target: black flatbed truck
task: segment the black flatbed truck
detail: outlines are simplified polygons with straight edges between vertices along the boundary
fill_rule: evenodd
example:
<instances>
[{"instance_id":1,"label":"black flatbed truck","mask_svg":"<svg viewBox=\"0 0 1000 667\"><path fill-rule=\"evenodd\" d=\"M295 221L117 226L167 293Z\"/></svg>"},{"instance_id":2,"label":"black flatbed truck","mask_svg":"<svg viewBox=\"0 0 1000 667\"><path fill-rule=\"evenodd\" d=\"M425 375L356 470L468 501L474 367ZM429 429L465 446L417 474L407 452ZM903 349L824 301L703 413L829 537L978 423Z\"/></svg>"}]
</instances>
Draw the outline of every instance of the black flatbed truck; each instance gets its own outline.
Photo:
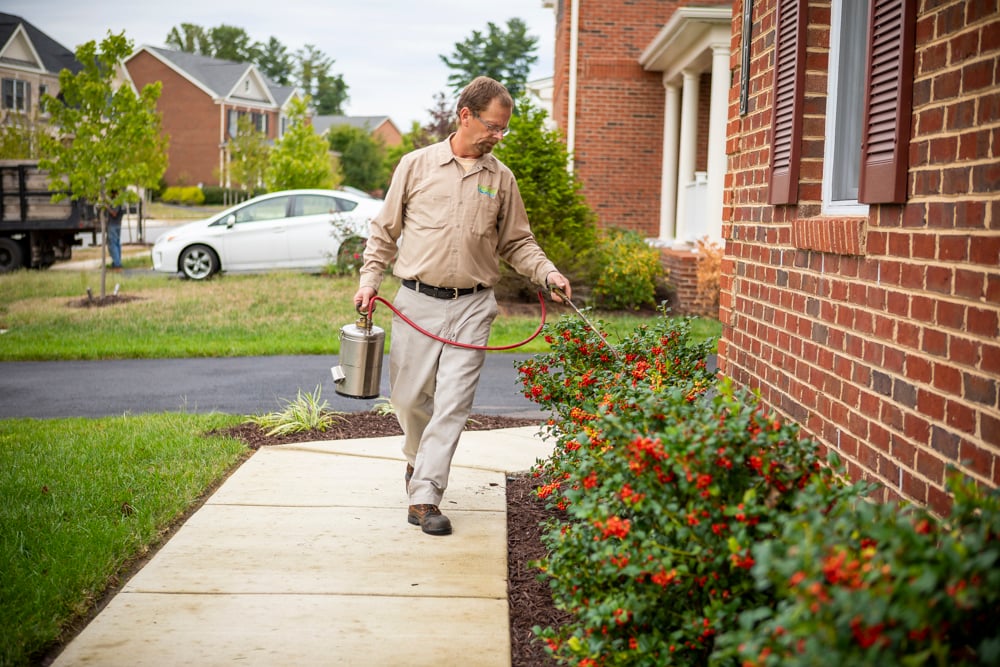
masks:
<instances>
[{"instance_id":1,"label":"black flatbed truck","mask_svg":"<svg viewBox=\"0 0 1000 667\"><path fill-rule=\"evenodd\" d=\"M100 222L94 214L93 207L67 198L56 203L52 202L53 191L48 190L49 174L38 168L38 160L0 160L0 273L13 271L19 268L47 268L59 260L71 260L73 246L82 245L83 241L77 235L88 232L95 236L100 230Z\"/></svg>"}]
</instances>

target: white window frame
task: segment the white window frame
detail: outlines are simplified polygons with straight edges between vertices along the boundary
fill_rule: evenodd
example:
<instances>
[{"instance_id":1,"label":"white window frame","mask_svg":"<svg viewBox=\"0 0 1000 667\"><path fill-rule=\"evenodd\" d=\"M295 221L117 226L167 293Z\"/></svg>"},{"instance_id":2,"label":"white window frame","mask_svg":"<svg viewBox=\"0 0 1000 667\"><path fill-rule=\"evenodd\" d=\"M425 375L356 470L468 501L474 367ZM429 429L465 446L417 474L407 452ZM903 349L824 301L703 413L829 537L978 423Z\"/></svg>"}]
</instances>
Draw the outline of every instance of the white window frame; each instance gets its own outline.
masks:
<instances>
[{"instance_id":1,"label":"white window frame","mask_svg":"<svg viewBox=\"0 0 1000 667\"><path fill-rule=\"evenodd\" d=\"M839 0L831 4L831 19L828 86L825 131L825 145L822 188L822 210L825 215L863 216L868 214L868 205L858 202L857 195L852 199L834 198L833 185L838 162L835 153L836 147L843 145L843 141L838 144L838 133L844 135L843 122L857 122L856 135L859 142L857 152L852 158L858 162L855 166L859 176L858 181L860 185L860 163L861 157L860 140L863 135L865 86L864 73L866 61L868 8L870 0L854 0L859 4L863 4L864 8L853 7L854 11L863 16L866 29L859 32L845 26L845 5L850 0ZM838 99L844 92L843 87L845 83L840 75L840 59L845 29L863 48L850 48L847 52L860 60L860 81L856 83L856 90L862 97L857 119L844 119L837 113Z\"/></svg>"},{"instance_id":2,"label":"white window frame","mask_svg":"<svg viewBox=\"0 0 1000 667\"><path fill-rule=\"evenodd\" d=\"M11 89L11 105L7 105L6 94L2 91L0 91L3 95L3 108L8 110L25 113L29 112L30 96L30 82L19 79L11 78L3 78L4 87L9 81Z\"/></svg>"}]
</instances>

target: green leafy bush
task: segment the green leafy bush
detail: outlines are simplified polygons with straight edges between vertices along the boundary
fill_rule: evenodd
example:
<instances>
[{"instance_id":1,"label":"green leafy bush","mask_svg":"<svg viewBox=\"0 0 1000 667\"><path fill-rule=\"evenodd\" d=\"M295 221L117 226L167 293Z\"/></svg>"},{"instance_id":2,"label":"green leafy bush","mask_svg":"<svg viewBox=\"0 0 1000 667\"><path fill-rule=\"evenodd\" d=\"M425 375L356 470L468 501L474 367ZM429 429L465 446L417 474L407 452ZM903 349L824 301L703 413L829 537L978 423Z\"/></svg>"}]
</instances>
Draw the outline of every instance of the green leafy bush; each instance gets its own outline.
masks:
<instances>
[{"instance_id":1,"label":"green leafy bush","mask_svg":"<svg viewBox=\"0 0 1000 667\"><path fill-rule=\"evenodd\" d=\"M165 189L161 196L161 200L166 203L170 203L186 205L202 205L205 201L205 196L202 190L199 186L185 186L181 187L173 186Z\"/></svg>"},{"instance_id":2,"label":"green leafy bush","mask_svg":"<svg viewBox=\"0 0 1000 667\"><path fill-rule=\"evenodd\" d=\"M203 186L201 189L204 196L203 204L208 205L233 205L264 193L264 189L256 189L249 191L233 188L226 188L219 186Z\"/></svg>"},{"instance_id":3,"label":"green leafy bush","mask_svg":"<svg viewBox=\"0 0 1000 667\"><path fill-rule=\"evenodd\" d=\"M742 614L739 627L721 642L720 656L739 656L742 665L838 666L843 665L1000 665L1000 634L997 630L997 615L1000 610L1000 491L979 492L955 476L948 487L956 499L950 515L941 523L921 507L863 502L843 503L826 512L813 510L796 522L785 522L781 538L759 544L753 551L757 564L752 570L758 586L778 603Z\"/></svg>"},{"instance_id":4,"label":"green leafy bush","mask_svg":"<svg viewBox=\"0 0 1000 667\"><path fill-rule=\"evenodd\" d=\"M593 253L596 247L596 217L583 198L580 181L567 168L569 157L564 143L557 132L546 130L544 124L546 113L519 100L518 105L519 113L510 119L511 134L495 149L496 156L511 169L518 181L519 188L535 237L548 256L562 272L572 279L583 279L589 275L588 269L593 263ZM523 292L533 295L535 290L523 285ZM504 277L505 281L516 280L510 271Z\"/></svg>"},{"instance_id":5,"label":"green leafy bush","mask_svg":"<svg viewBox=\"0 0 1000 667\"><path fill-rule=\"evenodd\" d=\"M646 243L641 235L633 231L610 229L602 234L598 244L598 260L594 266L593 283L593 292L597 305L612 309L637 309L656 304L657 281L666 274L658 250Z\"/></svg>"},{"instance_id":6,"label":"green leafy bush","mask_svg":"<svg viewBox=\"0 0 1000 667\"><path fill-rule=\"evenodd\" d=\"M758 396L713 378L706 365L707 346L690 345L686 319L643 327L611 349L577 321L565 317L545 331L552 350L518 367L525 395L551 411L547 434L556 440L552 456L535 467L539 494L558 514L543 534L548 556L537 564L551 584L555 604L574 618L561 628L535 628L556 658L571 665L850 665L999 664L1000 646L995 621L1000 602L1000 492L977 493L967 486L954 488L955 510L940 526L926 510L874 504L865 500L875 485L845 483L836 456L823 465L816 445L762 406Z\"/></svg>"}]
</instances>

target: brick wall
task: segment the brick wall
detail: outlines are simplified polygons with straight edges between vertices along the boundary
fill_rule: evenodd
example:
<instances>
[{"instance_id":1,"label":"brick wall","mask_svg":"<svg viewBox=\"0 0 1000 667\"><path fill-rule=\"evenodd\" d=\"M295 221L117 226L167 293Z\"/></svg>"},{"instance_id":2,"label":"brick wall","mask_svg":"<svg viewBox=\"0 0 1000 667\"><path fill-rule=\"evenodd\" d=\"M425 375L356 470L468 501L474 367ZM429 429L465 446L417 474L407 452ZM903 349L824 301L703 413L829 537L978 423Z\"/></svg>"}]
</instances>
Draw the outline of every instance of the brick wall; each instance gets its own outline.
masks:
<instances>
[{"instance_id":1,"label":"brick wall","mask_svg":"<svg viewBox=\"0 0 1000 667\"><path fill-rule=\"evenodd\" d=\"M644 0L622 3L599 0L579 0L579 57L575 149L575 170L581 180L585 197L598 216L600 225L626 228L650 237L658 237L662 163L664 90L660 73L644 71L638 63L639 57L677 8L688 3L671 0ZM557 6L553 114L558 126L567 129L569 89L570 0L560 0ZM701 0L698 5L728 4L728 0ZM700 148L700 169L704 169L706 144ZM707 123L707 91L702 98Z\"/></svg>"},{"instance_id":2,"label":"brick wall","mask_svg":"<svg viewBox=\"0 0 1000 667\"><path fill-rule=\"evenodd\" d=\"M139 89L151 82L162 81L163 87L156 109L161 113L163 130L169 136L168 165L164 178L169 185L218 184L220 129L220 111L209 95L147 52L141 51L127 63L130 75Z\"/></svg>"},{"instance_id":3,"label":"brick wall","mask_svg":"<svg viewBox=\"0 0 1000 667\"><path fill-rule=\"evenodd\" d=\"M867 218L824 218L820 212L830 2L809 1L805 130L798 206L767 205L775 0L754 1L749 114L738 114L740 1L733 2L734 50L723 236L726 240L720 313L724 328L719 368L740 383L760 390L765 402L802 425L806 433L845 459L851 477L874 479L884 484L883 499L906 498L942 511L950 504L943 485L948 466L954 466L973 479L990 486L1000 485L1000 341L1000 14L997 1L919 0L907 200L903 205L871 206Z\"/></svg>"}]
</instances>

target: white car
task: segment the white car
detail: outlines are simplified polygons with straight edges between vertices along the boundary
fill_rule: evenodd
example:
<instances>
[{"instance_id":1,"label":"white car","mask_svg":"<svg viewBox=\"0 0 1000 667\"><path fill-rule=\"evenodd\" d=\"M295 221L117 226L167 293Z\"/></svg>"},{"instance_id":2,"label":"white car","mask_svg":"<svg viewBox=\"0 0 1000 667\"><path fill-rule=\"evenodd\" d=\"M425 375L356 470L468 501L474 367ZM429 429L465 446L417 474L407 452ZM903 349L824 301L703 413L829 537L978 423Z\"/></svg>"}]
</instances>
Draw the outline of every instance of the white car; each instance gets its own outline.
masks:
<instances>
[{"instance_id":1,"label":"white car","mask_svg":"<svg viewBox=\"0 0 1000 667\"><path fill-rule=\"evenodd\" d=\"M263 271L274 269L291 269L318 271L335 262L342 248L356 252L368 236L370 220L381 210L382 200L347 191L315 189L280 191L259 196L227 209L208 219L186 224L164 233L153 243L152 256L154 270L174 274L179 273L188 279L203 280L218 272Z\"/></svg>"}]
</instances>

